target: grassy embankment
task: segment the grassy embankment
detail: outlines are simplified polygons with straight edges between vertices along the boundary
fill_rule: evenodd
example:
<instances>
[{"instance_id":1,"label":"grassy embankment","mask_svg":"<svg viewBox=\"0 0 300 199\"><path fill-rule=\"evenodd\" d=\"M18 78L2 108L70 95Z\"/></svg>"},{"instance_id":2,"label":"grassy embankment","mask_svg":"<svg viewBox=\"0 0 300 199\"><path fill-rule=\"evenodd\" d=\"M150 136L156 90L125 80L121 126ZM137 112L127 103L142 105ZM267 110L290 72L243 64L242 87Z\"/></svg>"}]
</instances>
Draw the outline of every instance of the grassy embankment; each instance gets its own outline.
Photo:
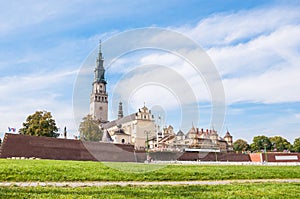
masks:
<instances>
[{"instance_id":1,"label":"grassy embankment","mask_svg":"<svg viewBox=\"0 0 300 199\"><path fill-rule=\"evenodd\" d=\"M277 179L300 178L300 166L257 166L249 165L245 166L211 165L169 165L157 170L153 170L157 167L161 167L161 165L142 164L130 163L111 163L123 169L121 170L117 170L107 166L103 163L97 162L69 161L41 160L12 160L0 159L0 181L84 181L175 181L198 180L223 180L246 179ZM136 172L139 171L147 171L149 169L154 171L148 172ZM123 170L133 171L135 172L126 172Z\"/></svg>"},{"instance_id":2,"label":"grassy embankment","mask_svg":"<svg viewBox=\"0 0 300 199\"><path fill-rule=\"evenodd\" d=\"M243 166L197 165L193 166L183 165L171 165L155 170L161 167L160 165L151 165L128 163L109 163L112 167L107 167L104 163L97 162L61 161L39 160L8 160L0 159L0 181L105 181L172 181L195 180L261 179L275 179L300 178L300 166ZM299 198L300 194L300 183L243 183L241 184L213 185L181 186L130 186L80 187L76 188L66 187L0 187L0 198L105 198L208 198ZM111 168L122 168L120 171ZM131 171L133 172L124 172L124 170ZM151 172L141 172L151 170Z\"/></svg>"},{"instance_id":3,"label":"grassy embankment","mask_svg":"<svg viewBox=\"0 0 300 199\"><path fill-rule=\"evenodd\" d=\"M157 198L273 198L271 199L280 198L299 198L300 194L300 184L292 183L251 183L247 184L214 185L186 186L128 186L122 187L118 186L98 187L90 187L74 188L66 187L62 188L48 187L40 187L22 188L18 187L0 188L0 198L79 198L152 198L150 199Z\"/></svg>"}]
</instances>

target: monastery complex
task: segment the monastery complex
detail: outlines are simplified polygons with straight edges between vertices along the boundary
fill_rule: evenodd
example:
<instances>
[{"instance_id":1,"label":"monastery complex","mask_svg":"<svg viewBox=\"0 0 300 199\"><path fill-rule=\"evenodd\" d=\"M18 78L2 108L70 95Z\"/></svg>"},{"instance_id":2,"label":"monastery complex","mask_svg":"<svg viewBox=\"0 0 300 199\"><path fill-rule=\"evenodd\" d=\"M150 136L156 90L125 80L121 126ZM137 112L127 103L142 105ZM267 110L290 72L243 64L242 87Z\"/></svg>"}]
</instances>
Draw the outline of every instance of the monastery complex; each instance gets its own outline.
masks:
<instances>
[{"instance_id":1,"label":"monastery complex","mask_svg":"<svg viewBox=\"0 0 300 199\"><path fill-rule=\"evenodd\" d=\"M155 122L155 117L151 112L151 110L144 105L143 107L139 108L137 112L126 116L123 116L122 102L119 103L118 118L112 121L108 121L108 94L106 88L107 83L105 76L104 61L100 46L99 51L94 72L94 80L92 86L92 91L90 97L90 115L100 123L99 128L101 128L103 132L103 137L101 141L119 144L128 144L133 145L136 150L165 151L188 151L211 152L233 152L233 139L229 132L227 131L224 137L220 137L217 131L210 129L197 128L192 126L190 130L184 133L180 130L176 133L171 125L162 128L157 124Z\"/></svg>"}]
</instances>

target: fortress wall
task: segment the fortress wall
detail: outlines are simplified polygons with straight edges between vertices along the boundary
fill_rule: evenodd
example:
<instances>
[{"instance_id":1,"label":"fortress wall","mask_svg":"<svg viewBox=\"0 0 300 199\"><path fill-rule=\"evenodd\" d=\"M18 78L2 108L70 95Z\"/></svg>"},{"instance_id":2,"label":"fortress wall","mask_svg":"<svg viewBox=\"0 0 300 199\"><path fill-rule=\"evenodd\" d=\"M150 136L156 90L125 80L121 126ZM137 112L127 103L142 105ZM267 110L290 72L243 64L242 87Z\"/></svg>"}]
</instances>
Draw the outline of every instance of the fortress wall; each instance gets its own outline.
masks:
<instances>
[{"instance_id":1,"label":"fortress wall","mask_svg":"<svg viewBox=\"0 0 300 199\"><path fill-rule=\"evenodd\" d=\"M134 145L128 145L97 142L83 142L79 140L75 140L55 138L44 137L15 134L6 134L3 140L0 150L0 158L7 158L18 157L31 158L31 157L44 159L67 160L82 160L97 161L120 162L145 162L147 155L145 152L139 151L134 152ZM152 160L173 161L171 160L190 161L217 161L240 162L261 162L265 161L270 162L300 162L300 153L267 153L267 160L264 153L248 154L222 153L218 153L210 152L206 153L202 152L186 152L182 153L178 152L153 152L149 154Z\"/></svg>"},{"instance_id":2,"label":"fortress wall","mask_svg":"<svg viewBox=\"0 0 300 199\"><path fill-rule=\"evenodd\" d=\"M32 136L16 134L6 134L2 143L0 151L0 158L7 158L18 157L31 158L31 157L44 159L67 160L86 160L93 161L134 162L137 160L144 161L142 154L138 159L133 152L134 149L132 145L119 145L109 143L93 142L83 142L79 140L62 139L58 138L53 138L38 136Z\"/></svg>"},{"instance_id":3,"label":"fortress wall","mask_svg":"<svg viewBox=\"0 0 300 199\"><path fill-rule=\"evenodd\" d=\"M267 153L267 158L266 155L263 153L261 153L263 162L294 162L300 162L300 154L298 153Z\"/></svg>"},{"instance_id":4,"label":"fortress wall","mask_svg":"<svg viewBox=\"0 0 300 199\"><path fill-rule=\"evenodd\" d=\"M200 161L219 161L238 162L249 162L251 161L249 155L247 154L242 154L226 153L222 153L206 152L208 153L202 152L184 152L181 157L178 158L178 160L187 161L191 161L195 160Z\"/></svg>"},{"instance_id":5,"label":"fortress wall","mask_svg":"<svg viewBox=\"0 0 300 199\"><path fill-rule=\"evenodd\" d=\"M24 135L16 134L6 134L3 141L1 148L0 155L1 158L22 157L29 158L31 157L45 159L70 160L95 160L85 148L80 140L71 140L54 138L33 136Z\"/></svg>"},{"instance_id":6,"label":"fortress wall","mask_svg":"<svg viewBox=\"0 0 300 199\"><path fill-rule=\"evenodd\" d=\"M262 156L261 158L262 154L260 153L255 153L253 154L249 154L250 156L251 161L254 162L262 162Z\"/></svg>"}]
</instances>

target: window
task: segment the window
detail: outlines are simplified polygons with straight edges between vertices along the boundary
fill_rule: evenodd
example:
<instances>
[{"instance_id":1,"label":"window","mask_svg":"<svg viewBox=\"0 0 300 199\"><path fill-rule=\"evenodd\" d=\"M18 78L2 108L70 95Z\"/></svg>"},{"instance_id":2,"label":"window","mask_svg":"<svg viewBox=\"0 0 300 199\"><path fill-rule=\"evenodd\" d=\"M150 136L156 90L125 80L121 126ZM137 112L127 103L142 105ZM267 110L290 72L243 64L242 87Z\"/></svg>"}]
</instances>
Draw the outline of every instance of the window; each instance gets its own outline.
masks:
<instances>
[{"instance_id":1,"label":"window","mask_svg":"<svg viewBox=\"0 0 300 199\"><path fill-rule=\"evenodd\" d=\"M98 108L101 110L103 110L103 108L101 107Z\"/></svg>"},{"instance_id":2,"label":"window","mask_svg":"<svg viewBox=\"0 0 300 199\"><path fill-rule=\"evenodd\" d=\"M125 142L125 139L122 139L122 144L126 143Z\"/></svg>"}]
</instances>

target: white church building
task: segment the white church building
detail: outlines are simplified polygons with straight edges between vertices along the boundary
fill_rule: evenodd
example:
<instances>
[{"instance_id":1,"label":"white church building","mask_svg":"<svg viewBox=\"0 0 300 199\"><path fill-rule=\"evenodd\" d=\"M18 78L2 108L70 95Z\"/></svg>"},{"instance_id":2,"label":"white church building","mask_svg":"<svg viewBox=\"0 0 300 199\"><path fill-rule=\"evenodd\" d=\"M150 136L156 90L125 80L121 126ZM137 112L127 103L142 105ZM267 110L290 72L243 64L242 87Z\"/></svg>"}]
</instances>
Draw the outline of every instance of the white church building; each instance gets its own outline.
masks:
<instances>
[{"instance_id":1,"label":"white church building","mask_svg":"<svg viewBox=\"0 0 300 199\"><path fill-rule=\"evenodd\" d=\"M190 131L185 134L181 131L175 134L172 126L166 127L161 130L159 128L155 123L154 115L151 112L145 105L136 112L126 116L123 116L122 102L119 103L118 118L112 121L108 121L108 95L106 88L107 83L105 77L104 61L101 50L101 43L94 71L94 80L92 86L92 91L90 97L90 115L92 115L93 119L99 122L99 128L101 128L103 132L103 136L102 141L120 144L129 144L134 145L135 149L142 150L148 149L155 150L167 149L174 150L182 149L186 150L190 149L194 150L206 148L210 150L213 149L222 152L233 151L233 144L232 137L228 131L227 132L224 138L220 137L215 130L205 130L193 127Z\"/></svg>"},{"instance_id":2,"label":"white church building","mask_svg":"<svg viewBox=\"0 0 300 199\"><path fill-rule=\"evenodd\" d=\"M114 143L125 144L130 144L134 145L138 149L145 149L146 145L147 137L152 137L156 135L155 128L154 117L149 109L145 106L139 109L136 113L123 117L122 103L120 101L119 108L118 119L108 122L108 94L106 90L106 83L105 76L104 61L101 50L101 44L100 46L98 56L94 73L94 78L92 92L90 96L90 115L96 120L100 123L100 127L104 131L106 141L110 141Z\"/></svg>"}]
</instances>

